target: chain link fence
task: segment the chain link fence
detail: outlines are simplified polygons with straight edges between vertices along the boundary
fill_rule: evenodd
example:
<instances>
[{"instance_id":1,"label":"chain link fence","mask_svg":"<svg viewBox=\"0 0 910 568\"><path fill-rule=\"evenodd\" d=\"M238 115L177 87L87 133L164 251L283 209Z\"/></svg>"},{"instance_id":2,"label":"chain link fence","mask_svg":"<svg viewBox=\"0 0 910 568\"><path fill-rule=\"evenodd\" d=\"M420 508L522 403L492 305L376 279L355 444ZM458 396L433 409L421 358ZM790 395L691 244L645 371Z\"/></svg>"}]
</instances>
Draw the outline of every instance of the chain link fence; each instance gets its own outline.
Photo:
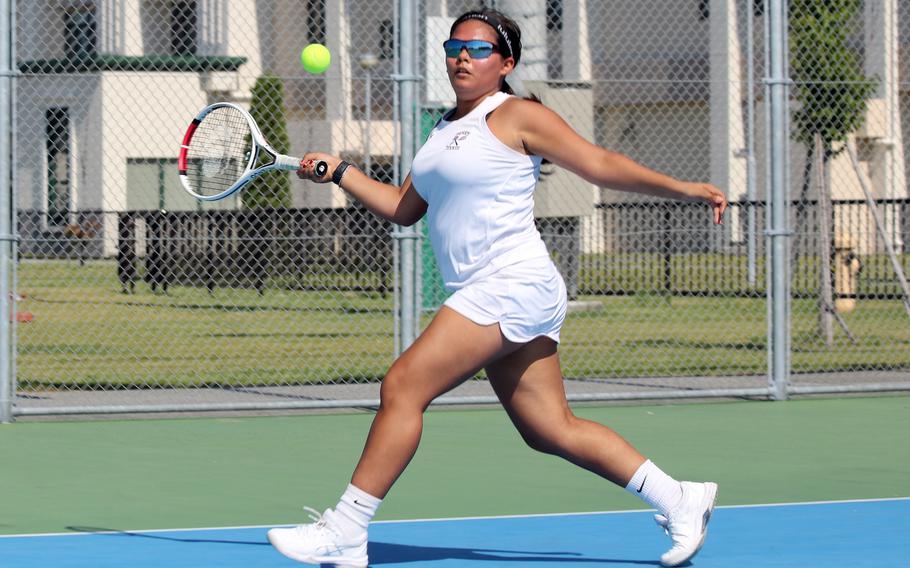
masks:
<instances>
[{"instance_id":1,"label":"chain link fence","mask_svg":"<svg viewBox=\"0 0 910 568\"><path fill-rule=\"evenodd\" d=\"M398 35L415 29L419 101L415 123L420 141L454 99L446 77L441 46L455 17L478 2L418 1L415 22L401 22L396 1L348 0L39 0L15 3L14 195L16 232L13 415L370 406L377 404L379 381L397 353L400 280L395 228L354 204L339 189L276 173L259 180L240 197L213 204L196 202L179 187L176 160L179 141L191 117L208 102L231 101L249 108L275 147L293 156L318 149L342 156L384 182L400 180L401 116ZM545 166L537 194L538 225L566 281L571 302L560 348L568 394L573 400L768 395L769 316L766 236L768 201L767 19L763 0L501 0L484 4L506 12L522 26L524 50L514 85L538 96L587 138L679 179L710 181L725 190L732 205L722 227L714 226L705 206L653 200L596 187L554 166ZM892 0L789 0L790 111L791 393L910 389L910 315L905 276L910 267L910 219L905 152L910 87L904 78L910 42L910 5ZM426 238L420 240L416 294L424 326L445 297ZM299 66L299 52L311 41L329 46L333 61L325 75L310 75ZM440 403L488 402L493 395L481 376L440 399Z\"/></svg>"}]
</instances>

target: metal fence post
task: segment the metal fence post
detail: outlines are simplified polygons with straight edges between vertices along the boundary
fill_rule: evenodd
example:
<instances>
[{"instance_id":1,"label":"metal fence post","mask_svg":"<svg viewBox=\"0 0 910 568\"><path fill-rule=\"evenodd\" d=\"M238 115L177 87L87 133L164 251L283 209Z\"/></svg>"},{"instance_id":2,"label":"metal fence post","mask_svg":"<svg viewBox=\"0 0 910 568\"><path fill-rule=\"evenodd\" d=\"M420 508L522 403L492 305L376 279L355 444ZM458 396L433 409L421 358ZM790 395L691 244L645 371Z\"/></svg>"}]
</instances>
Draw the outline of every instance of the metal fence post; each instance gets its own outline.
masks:
<instances>
[{"instance_id":1,"label":"metal fence post","mask_svg":"<svg viewBox=\"0 0 910 568\"><path fill-rule=\"evenodd\" d=\"M754 81L755 75L754 62L754 10L747 6L745 10L747 17L746 28L747 32L746 57L747 68L746 127L746 146L745 150L747 169L747 185L746 198L749 204L746 210L747 218L747 228L746 232L747 246L747 276L749 285L754 287L757 281L756 211L755 202L757 198L756 164L755 149L755 96Z\"/></svg>"},{"instance_id":2,"label":"metal fence post","mask_svg":"<svg viewBox=\"0 0 910 568\"><path fill-rule=\"evenodd\" d=\"M12 81L15 65L13 58L13 26L12 22L13 0L0 0L0 73L0 147L5 148L0 154L0 423L12 422L13 376L14 378L13 361L12 327L11 318L14 314L14 301L12 297L14 290L11 286L11 269L12 249L15 237L12 233L12 151L13 98Z\"/></svg>"},{"instance_id":3,"label":"metal fence post","mask_svg":"<svg viewBox=\"0 0 910 568\"><path fill-rule=\"evenodd\" d=\"M399 84L400 123L401 141L399 166L401 170L398 178L403 182L411 165L415 153L416 101L415 39L416 35L415 20L417 11L416 0L399 0L399 46L398 73L393 77ZM416 277L417 271L417 256L416 247L418 234L414 225L409 227L397 226L393 232L393 237L399 244L400 255L399 260L400 273L396 293L399 299L398 305L400 313L398 334L400 338L396 356L408 348L416 338L418 326L418 310Z\"/></svg>"},{"instance_id":4,"label":"metal fence post","mask_svg":"<svg viewBox=\"0 0 910 568\"><path fill-rule=\"evenodd\" d=\"M769 310L769 386L774 400L786 400L790 371L790 291L789 240L791 233L788 227L789 218L788 183L789 133L788 121L789 81L787 67L787 8L785 0L768 0L768 26L769 72L766 81L769 104L769 198L770 228L766 233L769 241L770 269L768 290Z\"/></svg>"}]
</instances>

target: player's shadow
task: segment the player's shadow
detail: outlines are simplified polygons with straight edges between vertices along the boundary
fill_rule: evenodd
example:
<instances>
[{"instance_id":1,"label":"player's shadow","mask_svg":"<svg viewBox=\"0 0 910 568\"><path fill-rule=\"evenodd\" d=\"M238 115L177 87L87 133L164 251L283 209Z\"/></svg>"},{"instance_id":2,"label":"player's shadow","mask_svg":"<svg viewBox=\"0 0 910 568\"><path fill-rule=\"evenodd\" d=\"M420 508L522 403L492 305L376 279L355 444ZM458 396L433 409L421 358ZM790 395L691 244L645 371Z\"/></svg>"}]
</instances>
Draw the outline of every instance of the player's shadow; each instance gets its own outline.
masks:
<instances>
[{"instance_id":1,"label":"player's shadow","mask_svg":"<svg viewBox=\"0 0 910 568\"><path fill-rule=\"evenodd\" d=\"M528 563L593 563L626 565L659 566L658 561L608 558L594 558L571 552L534 552L514 550L420 546L371 541L367 547L371 566L450 560L458 560L468 562L482 562L486 561ZM67 526L69 531L107 535L118 537L137 538L187 543L207 543L237 545L270 546L265 540L219 539L194 537L189 534L174 535L154 532L134 532L116 529L82 526ZM688 562L681 566L692 566Z\"/></svg>"},{"instance_id":2,"label":"player's shadow","mask_svg":"<svg viewBox=\"0 0 910 568\"><path fill-rule=\"evenodd\" d=\"M188 535L175 536L161 533L149 532L134 532L117 529L81 526L66 526L67 530L76 532L109 535L120 537L129 537L169 541L174 542L227 544L246 545L269 546L268 542L264 540L245 540L229 539L195 538Z\"/></svg>"},{"instance_id":3,"label":"player's shadow","mask_svg":"<svg viewBox=\"0 0 910 568\"><path fill-rule=\"evenodd\" d=\"M528 563L557 563L561 564L586 563L656 566L660 565L658 561L604 558L594 558L570 552L535 552L511 550L420 546L372 541L368 544L368 553L370 560L370 566L448 560L458 560L468 562L481 562L486 561Z\"/></svg>"}]
</instances>

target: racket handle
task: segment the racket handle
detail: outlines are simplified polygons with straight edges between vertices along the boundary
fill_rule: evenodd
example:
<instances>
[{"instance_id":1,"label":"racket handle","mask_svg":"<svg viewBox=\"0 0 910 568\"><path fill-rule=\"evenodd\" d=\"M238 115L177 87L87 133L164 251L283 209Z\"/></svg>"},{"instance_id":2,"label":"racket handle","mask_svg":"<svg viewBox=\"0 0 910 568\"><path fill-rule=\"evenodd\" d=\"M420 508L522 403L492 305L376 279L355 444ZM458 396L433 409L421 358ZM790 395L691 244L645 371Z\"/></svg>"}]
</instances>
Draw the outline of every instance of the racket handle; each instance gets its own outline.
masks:
<instances>
[{"instance_id":1,"label":"racket handle","mask_svg":"<svg viewBox=\"0 0 910 568\"><path fill-rule=\"evenodd\" d=\"M282 170L286 170L297 171L301 166L301 159L295 157L282 155L278 154L275 159L275 165ZM314 167L314 171L320 179L325 177L328 171L328 164L324 161L320 160L315 162Z\"/></svg>"}]
</instances>

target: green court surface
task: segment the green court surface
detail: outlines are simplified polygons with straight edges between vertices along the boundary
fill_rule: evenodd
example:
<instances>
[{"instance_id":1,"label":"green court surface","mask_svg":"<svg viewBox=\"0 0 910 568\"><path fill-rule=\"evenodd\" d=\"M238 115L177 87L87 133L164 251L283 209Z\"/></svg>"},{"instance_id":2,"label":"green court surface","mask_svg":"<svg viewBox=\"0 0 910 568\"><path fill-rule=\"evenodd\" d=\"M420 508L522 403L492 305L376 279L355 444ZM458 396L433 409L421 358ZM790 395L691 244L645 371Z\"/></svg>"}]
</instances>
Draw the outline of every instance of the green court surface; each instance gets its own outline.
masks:
<instances>
[{"instance_id":1,"label":"green court surface","mask_svg":"<svg viewBox=\"0 0 910 568\"><path fill-rule=\"evenodd\" d=\"M366 411L347 414L313 414L297 416L53 422L21 422L0 426L0 534L66 532L70 526L123 530L281 524L305 520L301 506L331 507L348 482L373 415ZM891 397L641 406L578 406L575 413L614 427L663 468L680 479L711 479L720 484L719 505L910 497L910 396ZM378 520L641 509L644 504L609 483L556 458L535 453L524 445L501 409L432 410L426 415L423 441L416 457L379 511Z\"/></svg>"}]
</instances>

